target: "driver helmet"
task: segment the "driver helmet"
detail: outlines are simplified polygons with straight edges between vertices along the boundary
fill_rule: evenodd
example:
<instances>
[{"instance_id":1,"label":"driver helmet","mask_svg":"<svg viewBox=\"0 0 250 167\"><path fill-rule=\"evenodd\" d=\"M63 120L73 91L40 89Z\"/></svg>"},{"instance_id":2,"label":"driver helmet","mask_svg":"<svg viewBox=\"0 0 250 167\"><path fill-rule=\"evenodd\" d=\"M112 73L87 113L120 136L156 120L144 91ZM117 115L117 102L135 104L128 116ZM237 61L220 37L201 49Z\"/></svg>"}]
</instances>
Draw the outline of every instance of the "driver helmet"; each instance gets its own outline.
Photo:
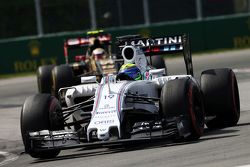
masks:
<instances>
[{"instance_id":1,"label":"driver helmet","mask_svg":"<svg viewBox=\"0 0 250 167\"><path fill-rule=\"evenodd\" d=\"M91 53L94 49L98 48L102 48L103 47L100 40L97 38L92 37L92 38L89 39L90 45L89 43Z\"/></svg>"},{"instance_id":2,"label":"driver helmet","mask_svg":"<svg viewBox=\"0 0 250 167\"><path fill-rule=\"evenodd\" d=\"M103 48L97 48L95 49L94 49L92 53L92 57L96 60L105 59L106 56L105 51Z\"/></svg>"},{"instance_id":3,"label":"driver helmet","mask_svg":"<svg viewBox=\"0 0 250 167\"><path fill-rule=\"evenodd\" d=\"M142 80L142 76L139 68L134 64L129 63L127 64L122 65L117 75L117 80Z\"/></svg>"}]
</instances>

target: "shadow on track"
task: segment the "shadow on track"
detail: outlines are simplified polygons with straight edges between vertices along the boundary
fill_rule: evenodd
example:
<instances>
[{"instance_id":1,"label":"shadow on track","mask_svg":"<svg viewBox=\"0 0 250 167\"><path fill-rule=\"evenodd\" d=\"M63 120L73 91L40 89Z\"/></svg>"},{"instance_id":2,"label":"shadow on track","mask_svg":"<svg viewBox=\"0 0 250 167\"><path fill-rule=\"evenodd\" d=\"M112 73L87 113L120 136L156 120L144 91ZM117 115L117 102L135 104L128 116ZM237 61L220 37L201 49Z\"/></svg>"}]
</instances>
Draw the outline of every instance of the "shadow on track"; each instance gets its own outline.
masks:
<instances>
[{"instance_id":1,"label":"shadow on track","mask_svg":"<svg viewBox=\"0 0 250 167\"><path fill-rule=\"evenodd\" d=\"M201 138L200 140L188 142L173 142L172 140L166 139L154 139L147 141L138 142L122 145L111 145L107 147L98 147L86 148L82 148L75 150L73 154L59 156L55 158L51 159L45 159L47 160L41 159L36 159L30 164L42 163L46 162L64 160L71 159L75 159L94 156L124 152L139 150L152 149L165 147L169 147L183 145L200 143L200 142L208 140L213 140L223 138L228 138L238 136L237 134L228 134L230 133L234 133L238 132L238 130L226 129L220 129L211 131L211 130L206 129L205 132L204 137L206 138ZM210 137L209 138L210 135L215 135Z\"/></svg>"},{"instance_id":2,"label":"shadow on track","mask_svg":"<svg viewBox=\"0 0 250 167\"><path fill-rule=\"evenodd\" d=\"M190 142L175 143L171 141L160 141L152 140L150 141L139 143L138 142L130 145L112 145L108 147L102 147L98 149L96 148L97 149L92 148L91 150L82 148L75 151L76 152L70 155L64 155L60 156L60 154L58 157L51 159L37 159L33 162L30 163L32 164L47 162L56 161L60 160L75 159L87 157L102 155L108 154L112 154L116 153L133 151L137 150L154 149L154 148L167 147L181 145L191 144L199 142L200 141ZM90 151L88 152L82 152L84 151Z\"/></svg>"},{"instance_id":3,"label":"shadow on track","mask_svg":"<svg viewBox=\"0 0 250 167\"><path fill-rule=\"evenodd\" d=\"M250 123L240 123L236 125L240 127L243 126L250 126Z\"/></svg>"},{"instance_id":4,"label":"shadow on track","mask_svg":"<svg viewBox=\"0 0 250 167\"><path fill-rule=\"evenodd\" d=\"M227 134L231 133L235 133L239 131L240 130L232 129L215 129L211 130L209 129L205 129L204 131L204 135L202 136L216 135Z\"/></svg>"},{"instance_id":5,"label":"shadow on track","mask_svg":"<svg viewBox=\"0 0 250 167\"><path fill-rule=\"evenodd\" d=\"M92 147L74 149L71 153L64 155L62 155L52 159L34 159L34 161L30 163L32 164L41 163L71 159L76 159L80 158L96 156L100 155L113 154L117 153L135 151L148 149L152 149L166 147L171 147L175 146L184 145L194 144L209 140L213 140L226 138L230 138L235 137L240 135L237 132L241 131L237 129L228 128L220 129L215 129L211 130L207 128L204 129L204 134L200 139L196 141L182 142L174 141L168 138L160 138L148 140L143 141L139 140L129 143L117 144L102 146L90 146ZM239 124L235 127L240 126L249 126L250 124L250 123L241 123L243 124Z\"/></svg>"}]
</instances>

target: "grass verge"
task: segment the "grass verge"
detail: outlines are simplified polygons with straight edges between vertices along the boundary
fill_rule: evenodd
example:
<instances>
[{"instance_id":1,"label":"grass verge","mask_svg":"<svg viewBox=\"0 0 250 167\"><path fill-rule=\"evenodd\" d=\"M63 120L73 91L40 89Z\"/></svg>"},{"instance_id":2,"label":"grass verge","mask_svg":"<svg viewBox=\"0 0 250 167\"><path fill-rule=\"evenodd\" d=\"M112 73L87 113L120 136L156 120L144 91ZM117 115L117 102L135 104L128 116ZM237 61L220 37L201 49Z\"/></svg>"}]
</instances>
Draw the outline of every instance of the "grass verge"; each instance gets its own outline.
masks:
<instances>
[{"instance_id":1,"label":"grass verge","mask_svg":"<svg viewBox=\"0 0 250 167\"><path fill-rule=\"evenodd\" d=\"M31 76L37 74L34 72L29 72L25 73L21 73L7 74L0 74L0 79L6 79L20 77Z\"/></svg>"}]
</instances>

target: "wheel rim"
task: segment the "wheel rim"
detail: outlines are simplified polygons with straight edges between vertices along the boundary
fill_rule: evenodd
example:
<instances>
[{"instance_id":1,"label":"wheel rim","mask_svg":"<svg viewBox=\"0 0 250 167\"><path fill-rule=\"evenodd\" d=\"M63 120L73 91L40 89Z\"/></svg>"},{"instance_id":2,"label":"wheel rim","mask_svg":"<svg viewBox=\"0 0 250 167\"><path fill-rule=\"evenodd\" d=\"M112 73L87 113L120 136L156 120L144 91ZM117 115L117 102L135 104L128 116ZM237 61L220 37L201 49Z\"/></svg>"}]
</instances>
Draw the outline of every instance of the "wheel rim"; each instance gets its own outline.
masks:
<instances>
[{"instance_id":1,"label":"wheel rim","mask_svg":"<svg viewBox=\"0 0 250 167\"><path fill-rule=\"evenodd\" d=\"M199 92L196 90L194 90L194 86L192 84L189 88L188 92L189 108L189 112L191 119L192 126L196 133L200 136L201 136L203 132L204 120L204 112L201 98Z\"/></svg>"}]
</instances>

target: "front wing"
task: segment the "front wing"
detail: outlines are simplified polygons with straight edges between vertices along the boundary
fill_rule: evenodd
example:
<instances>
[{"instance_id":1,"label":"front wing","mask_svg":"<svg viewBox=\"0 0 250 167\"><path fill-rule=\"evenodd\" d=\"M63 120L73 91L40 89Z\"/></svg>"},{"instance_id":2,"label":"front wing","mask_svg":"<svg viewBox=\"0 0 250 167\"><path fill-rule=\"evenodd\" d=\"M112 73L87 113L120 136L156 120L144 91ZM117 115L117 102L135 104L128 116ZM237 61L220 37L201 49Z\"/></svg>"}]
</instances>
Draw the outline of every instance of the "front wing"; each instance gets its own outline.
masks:
<instances>
[{"instance_id":1,"label":"front wing","mask_svg":"<svg viewBox=\"0 0 250 167\"><path fill-rule=\"evenodd\" d=\"M179 117L177 118L173 118L173 120L168 120L166 125L160 125L159 122L152 126L148 126L149 124L145 126L138 126L132 131L130 139L118 139L118 138L106 141L97 141L89 142L85 139L80 138L77 133L77 132L70 130L51 131L45 130L34 132L30 132L25 135L28 135L28 142L30 142L31 150L37 151L56 150L62 150L78 148L89 148L106 146L113 145L125 145L139 142L139 143L152 140L164 138L170 138L185 137L189 135L190 133L189 125L187 119Z\"/></svg>"}]
</instances>

